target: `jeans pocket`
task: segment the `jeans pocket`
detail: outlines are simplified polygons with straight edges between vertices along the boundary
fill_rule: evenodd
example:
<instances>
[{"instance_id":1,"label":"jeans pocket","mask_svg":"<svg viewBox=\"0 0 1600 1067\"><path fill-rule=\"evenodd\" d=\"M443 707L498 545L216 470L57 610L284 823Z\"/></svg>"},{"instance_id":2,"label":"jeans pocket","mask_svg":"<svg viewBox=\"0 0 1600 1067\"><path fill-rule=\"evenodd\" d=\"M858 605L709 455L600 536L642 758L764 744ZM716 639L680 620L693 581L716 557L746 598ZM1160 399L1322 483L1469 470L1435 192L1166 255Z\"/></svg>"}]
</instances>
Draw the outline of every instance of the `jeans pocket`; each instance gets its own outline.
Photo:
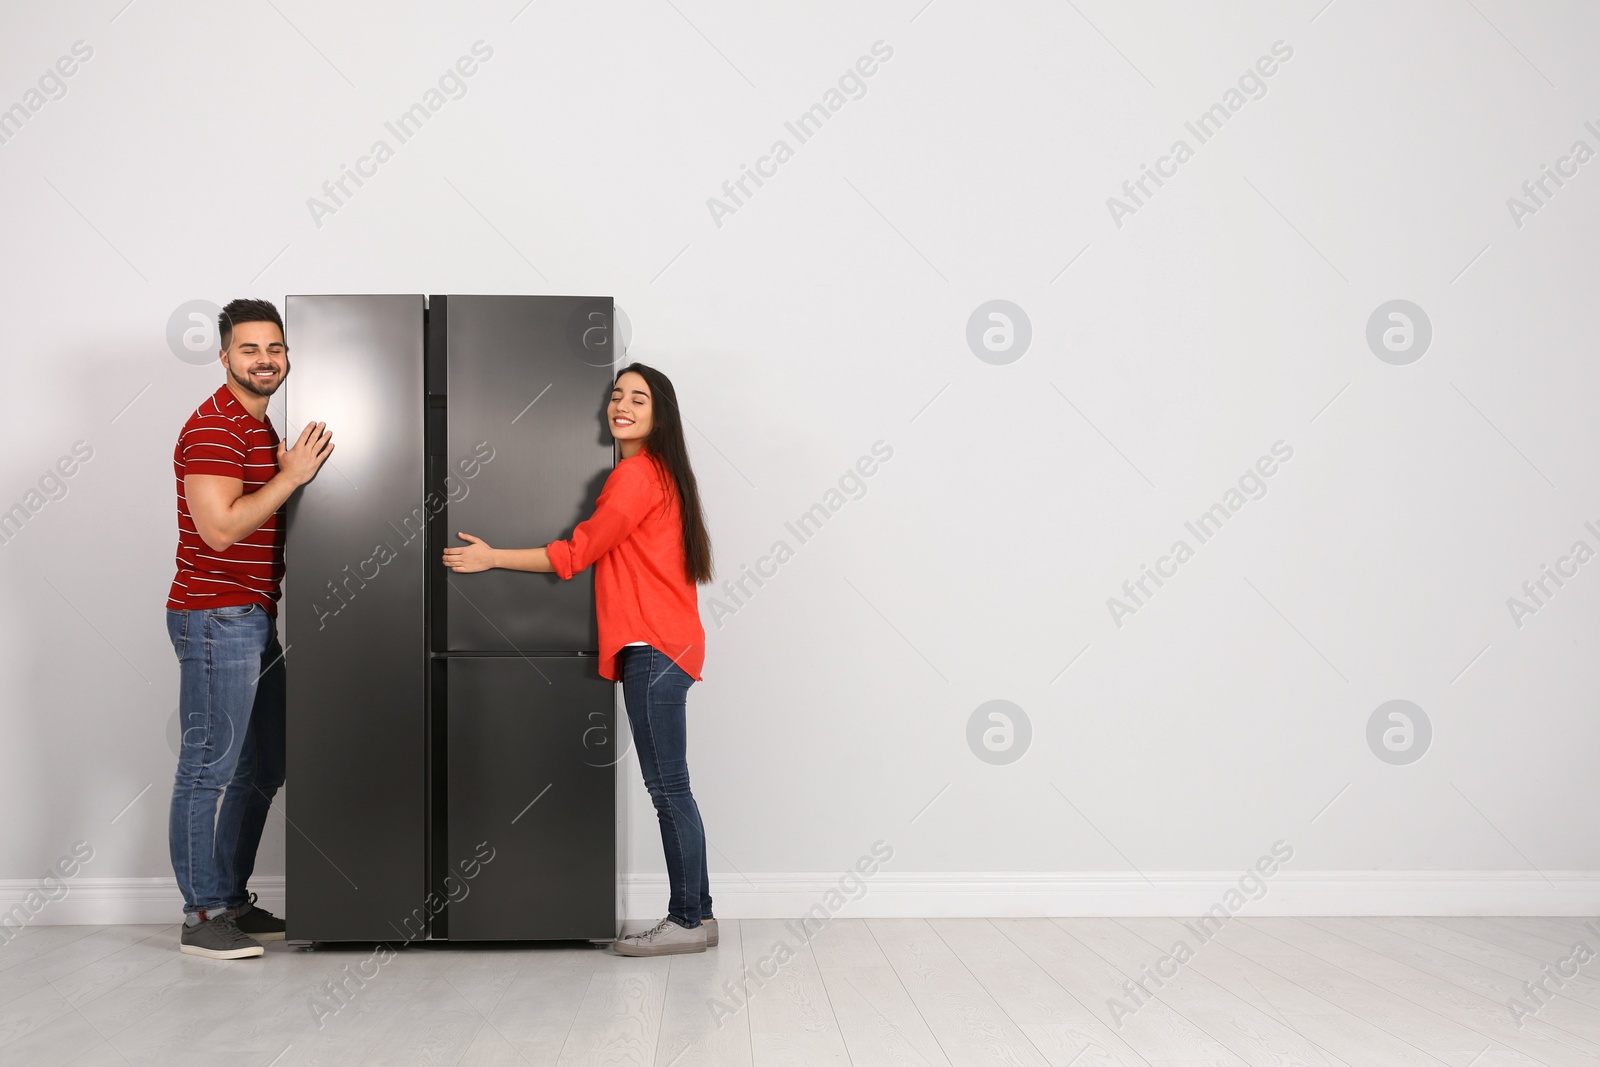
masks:
<instances>
[{"instance_id":1,"label":"jeans pocket","mask_svg":"<svg viewBox=\"0 0 1600 1067\"><path fill-rule=\"evenodd\" d=\"M210 609L210 614L216 618L229 619L242 618L248 616L260 608L258 604L252 602L247 604Z\"/></svg>"},{"instance_id":2,"label":"jeans pocket","mask_svg":"<svg viewBox=\"0 0 1600 1067\"><path fill-rule=\"evenodd\" d=\"M183 657L186 645L190 612L186 610L169 610L165 613L169 638L180 661Z\"/></svg>"}]
</instances>

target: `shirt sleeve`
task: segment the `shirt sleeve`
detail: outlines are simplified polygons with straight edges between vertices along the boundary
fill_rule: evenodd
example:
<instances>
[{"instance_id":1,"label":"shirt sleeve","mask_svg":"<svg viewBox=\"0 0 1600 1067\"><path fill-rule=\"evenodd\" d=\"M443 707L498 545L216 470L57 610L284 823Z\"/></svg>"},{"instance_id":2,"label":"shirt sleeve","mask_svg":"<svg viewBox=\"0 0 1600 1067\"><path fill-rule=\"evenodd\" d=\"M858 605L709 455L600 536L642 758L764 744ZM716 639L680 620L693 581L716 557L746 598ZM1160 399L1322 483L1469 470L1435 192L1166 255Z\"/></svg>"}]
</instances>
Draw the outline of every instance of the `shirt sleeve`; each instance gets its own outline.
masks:
<instances>
[{"instance_id":1,"label":"shirt sleeve","mask_svg":"<svg viewBox=\"0 0 1600 1067\"><path fill-rule=\"evenodd\" d=\"M185 432L182 441L182 454L184 475L197 474L236 478L243 481L245 477L245 444L231 428L224 423L199 420Z\"/></svg>"},{"instance_id":2,"label":"shirt sleeve","mask_svg":"<svg viewBox=\"0 0 1600 1067\"><path fill-rule=\"evenodd\" d=\"M576 526L571 538L552 542L545 547L554 571L563 580L569 579L626 539L638 525L660 501L661 490L647 459L637 463L625 461L617 466L608 477L597 500L594 514Z\"/></svg>"}]
</instances>

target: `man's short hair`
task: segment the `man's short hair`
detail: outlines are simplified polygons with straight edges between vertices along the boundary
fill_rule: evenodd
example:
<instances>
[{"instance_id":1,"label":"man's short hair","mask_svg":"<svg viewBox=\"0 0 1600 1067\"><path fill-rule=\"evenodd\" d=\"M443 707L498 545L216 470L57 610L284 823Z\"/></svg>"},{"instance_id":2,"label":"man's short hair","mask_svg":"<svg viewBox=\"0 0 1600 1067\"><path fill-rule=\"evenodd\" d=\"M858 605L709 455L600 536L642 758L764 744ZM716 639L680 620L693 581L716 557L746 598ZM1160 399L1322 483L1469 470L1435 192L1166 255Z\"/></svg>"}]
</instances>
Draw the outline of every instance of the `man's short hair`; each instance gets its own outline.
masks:
<instances>
[{"instance_id":1,"label":"man's short hair","mask_svg":"<svg viewBox=\"0 0 1600 1067\"><path fill-rule=\"evenodd\" d=\"M283 323L275 306L269 301L254 299L235 299L222 308L218 320L218 325L220 344L223 349L228 349L231 345L233 327L237 324L249 322L270 322L278 326L281 334L283 330Z\"/></svg>"}]
</instances>

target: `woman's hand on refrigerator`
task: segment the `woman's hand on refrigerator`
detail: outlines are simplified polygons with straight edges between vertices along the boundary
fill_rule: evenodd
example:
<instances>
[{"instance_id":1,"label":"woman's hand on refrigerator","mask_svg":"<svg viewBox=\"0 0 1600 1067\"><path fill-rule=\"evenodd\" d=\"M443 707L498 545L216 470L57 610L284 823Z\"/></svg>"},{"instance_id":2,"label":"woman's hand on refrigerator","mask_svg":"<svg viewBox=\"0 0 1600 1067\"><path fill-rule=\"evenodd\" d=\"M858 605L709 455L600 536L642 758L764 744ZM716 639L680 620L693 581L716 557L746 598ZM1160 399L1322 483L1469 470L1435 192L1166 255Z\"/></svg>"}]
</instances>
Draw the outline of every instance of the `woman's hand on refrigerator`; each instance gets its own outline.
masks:
<instances>
[{"instance_id":1,"label":"woman's hand on refrigerator","mask_svg":"<svg viewBox=\"0 0 1600 1067\"><path fill-rule=\"evenodd\" d=\"M496 567L495 549L481 539L465 533L458 533L458 537L470 543L463 546L445 548L443 555L443 562L446 567L457 573L470 573L479 572Z\"/></svg>"}]
</instances>

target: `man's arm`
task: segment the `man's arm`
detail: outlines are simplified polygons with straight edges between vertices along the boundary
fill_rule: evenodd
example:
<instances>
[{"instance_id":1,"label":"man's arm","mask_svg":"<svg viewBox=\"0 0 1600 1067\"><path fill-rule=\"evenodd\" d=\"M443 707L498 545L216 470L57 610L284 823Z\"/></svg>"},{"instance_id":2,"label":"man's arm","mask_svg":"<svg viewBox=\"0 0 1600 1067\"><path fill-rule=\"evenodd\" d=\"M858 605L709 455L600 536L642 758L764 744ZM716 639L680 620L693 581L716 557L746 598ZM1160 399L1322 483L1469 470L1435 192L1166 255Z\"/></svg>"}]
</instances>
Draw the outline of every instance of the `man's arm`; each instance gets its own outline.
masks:
<instances>
[{"instance_id":1,"label":"man's arm","mask_svg":"<svg viewBox=\"0 0 1600 1067\"><path fill-rule=\"evenodd\" d=\"M300 486L310 481L333 450L331 435L323 423L307 424L293 448L280 441L278 448L278 473L255 492L245 493L242 479L217 475L192 474L184 476L184 490L190 514L202 539L215 551L223 551L261 527Z\"/></svg>"}]
</instances>

